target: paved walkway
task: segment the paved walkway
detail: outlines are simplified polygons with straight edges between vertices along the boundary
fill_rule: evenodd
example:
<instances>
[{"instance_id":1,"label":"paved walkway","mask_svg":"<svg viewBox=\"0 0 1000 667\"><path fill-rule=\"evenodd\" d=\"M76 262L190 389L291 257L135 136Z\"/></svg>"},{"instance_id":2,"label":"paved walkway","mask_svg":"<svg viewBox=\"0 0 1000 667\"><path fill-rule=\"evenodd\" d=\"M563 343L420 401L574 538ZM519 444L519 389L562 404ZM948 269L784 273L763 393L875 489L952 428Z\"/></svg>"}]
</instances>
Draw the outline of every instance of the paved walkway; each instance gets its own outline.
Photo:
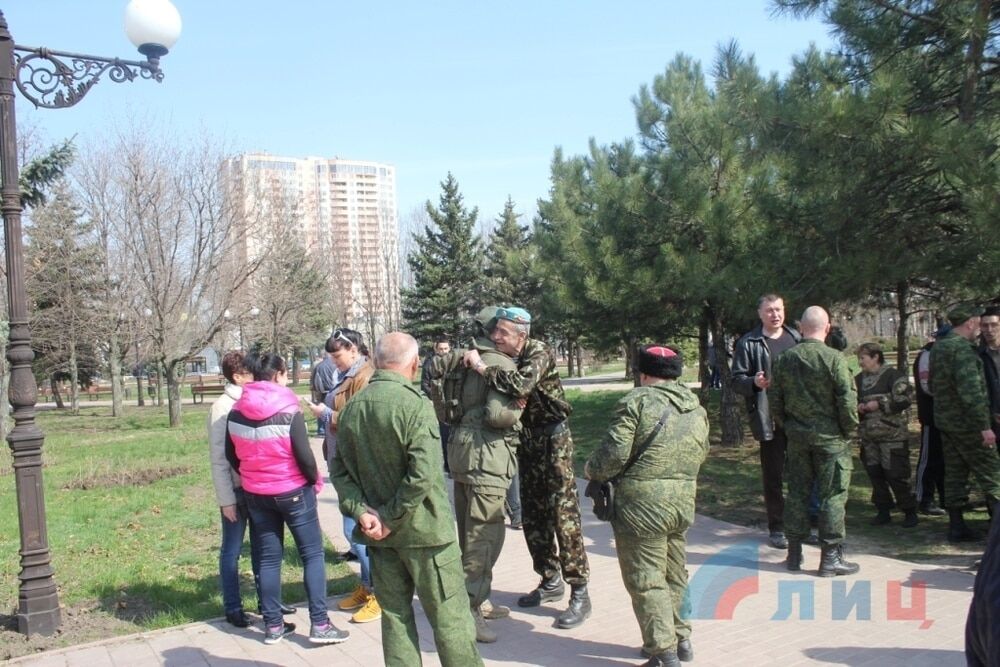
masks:
<instances>
[{"instance_id":1,"label":"paved walkway","mask_svg":"<svg viewBox=\"0 0 1000 667\"><path fill-rule=\"evenodd\" d=\"M821 665L939 667L964 665L963 630L974 578L968 571L909 563L876 556L852 555L862 565L859 575L832 580L815 577L812 571L790 574L783 567L784 552L765 547L763 533L700 516L687 535L696 665ZM592 571L590 589L595 613L582 627L569 631L556 629L552 623L566 602L523 611L514 600L537 583L521 533L510 530L495 572L493 601L513 608L509 619L490 622L501 638L493 645L480 645L486 666L640 665L640 634L620 578L610 526L593 518L586 498L584 531ZM333 609L330 616L337 625L351 630L351 638L341 645L319 646L308 643L308 611L299 603L296 634L276 646L265 646L260 627L238 630L219 620L128 636L14 660L12 664L35 667L144 667L148 665L228 667L322 665L381 665L380 623L351 625L348 614ZM340 550L345 547L334 490L327 484L320 498L321 523ZM425 665L439 666L429 626L418 608L419 630ZM806 568L818 566L819 549L805 546Z\"/></svg>"}]
</instances>

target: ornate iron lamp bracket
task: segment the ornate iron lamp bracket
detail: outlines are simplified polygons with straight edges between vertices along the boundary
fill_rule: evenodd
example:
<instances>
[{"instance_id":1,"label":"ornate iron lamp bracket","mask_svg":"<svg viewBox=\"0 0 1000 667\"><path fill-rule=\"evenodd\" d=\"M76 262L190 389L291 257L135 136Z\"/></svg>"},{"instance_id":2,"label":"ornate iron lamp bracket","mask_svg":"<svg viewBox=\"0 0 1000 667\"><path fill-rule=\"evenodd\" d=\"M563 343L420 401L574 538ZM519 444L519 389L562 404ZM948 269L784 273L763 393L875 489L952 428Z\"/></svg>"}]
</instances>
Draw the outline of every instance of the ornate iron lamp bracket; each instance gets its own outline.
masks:
<instances>
[{"instance_id":1,"label":"ornate iron lamp bracket","mask_svg":"<svg viewBox=\"0 0 1000 667\"><path fill-rule=\"evenodd\" d=\"M71 107L81 100L106 72L111 80L117 83L134 80L138 78L163 81L163 73L158 64L158 57L152 57L147 61L130 61L117 58L104 58L40 48L14 46L15 82L21 93L37 107L54 109Z\"/></svg>"}]
</instances>

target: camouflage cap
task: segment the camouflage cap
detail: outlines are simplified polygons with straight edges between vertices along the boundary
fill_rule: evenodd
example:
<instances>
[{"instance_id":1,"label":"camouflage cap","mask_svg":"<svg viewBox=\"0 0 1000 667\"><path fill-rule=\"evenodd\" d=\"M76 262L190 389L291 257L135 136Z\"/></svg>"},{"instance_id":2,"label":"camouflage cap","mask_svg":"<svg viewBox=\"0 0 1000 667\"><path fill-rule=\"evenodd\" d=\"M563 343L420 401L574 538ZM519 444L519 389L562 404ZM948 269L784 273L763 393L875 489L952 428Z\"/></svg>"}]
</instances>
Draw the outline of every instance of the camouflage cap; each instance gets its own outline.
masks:
<instances>
[{"instance_id":1,"label":"camouflage cap","mask_svg":"<svg viewBox=\"0 0 1000 667\"><path fill-rule=\"evenodd\" d=\"M970 303L961 303L951 308L947 315L947 319L953 326L957 326L961 325L970 319L979 316L981 309Z\"/></svg>"}]
</instances>

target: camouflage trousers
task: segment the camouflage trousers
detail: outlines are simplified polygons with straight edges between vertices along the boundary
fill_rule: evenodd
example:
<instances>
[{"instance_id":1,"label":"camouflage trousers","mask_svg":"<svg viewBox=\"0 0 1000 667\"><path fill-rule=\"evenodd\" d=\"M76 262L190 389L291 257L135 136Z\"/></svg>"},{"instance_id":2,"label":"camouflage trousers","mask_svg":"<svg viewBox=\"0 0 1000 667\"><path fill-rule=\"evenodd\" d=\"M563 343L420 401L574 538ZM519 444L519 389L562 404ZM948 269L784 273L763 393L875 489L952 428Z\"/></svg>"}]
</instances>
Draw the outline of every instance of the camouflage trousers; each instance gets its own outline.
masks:
<instances>
[{"instance_id":1,"label":"camouflage trousers","mask_svg":"<svg viewBox=\"0 0 1000 667\"><path fill-rule=\"evenodd\" d=\"M911 470L908 441L872 441L863 439L861 443L861 459L868 473L872 486L872 503L878 510L887 510L896 507L904 511L915 510L916 502L910 481Z\"/></svg>"},{"instance_id":2,"label":"camouflage trousers","mask_svg":"<svg viewBox=\"0 0 1000 667\"><path fill-rule=\"evenodd\" d=\"M475 640L475 628L464 587L459 546L455 541L442 546L405 548L369 547L377 599L382 609L381 627L384 664L388 667L409 667L422 664L412 597L416 592L433 632L439 660L443 667L474 667L483 665Z\"/></svg>"},{"instance_id":3,"label":"camouflage trousers","mask_svg":"<svg viewBox=\"0 0 1000 667\"><path fill-rule=\"evenodd\" d=\"M989 503L993 503L1000 498L1000 458L995 447L989 448L982 444L982 436L978 431L969 433L959 433L941 430L941 434L944 463L944 503L947 508L961 509L967 506L969 499L969 478L970 475Z\"/></svg>"},{"instance_id":4,"label":"camouflage trousers","mask_svg":"<svg viewBox=\"0 0 1000 667\"><path fill-rule=\"evenodd\" d=\"M787 432L788 444L785 476L788 486L788 497L785 504L784 520L786 535L790 541L803 542L810 535L809 500L814 482L819 500L818 527L820 543L825 546L840 544L846 536L845 511L853 465L850 448L847 440L826 437L820 438L815 435Z\"/></svg>"},{"instance_id":5,"label":"camouflage trousers","mask_svg":"<svg viewBox=\"0 0 1000 667\"><path fill-rule=\"evenodd\" d=\"M482 488L456 481L454 485L454 496L459 542L462 554L462 562L470 605L476 609L490 596L493 568L502 549L506 531L504 512L505 493L494 488Z\"/></svg>"},{"instance_id":6,"label":"camouflage trousers","mask_svg":"<svg viewBox=\"0 0 1000 667\"><path fill-rule=\"evenodd\" d=\"M633 610L639 625L645 652L651 656L675 649L678 641L691 637L691 625L682 611L688 579L686 567L686 530L679 530L656 536L638 537L615 529L615 544L624 585L631 598Z\"/></svg>"},{"instance_id":7,"label":"camouflage trousers","mask_svg":"<svg viewBox=\"0 0 1000 667\"><path fill-rule=\"evenodd\" d=\"M544 578L553 577L561 572L563 579L571 585L586 584L589 578L589 566L583 543L580 506L573 463L573 444L569 429L564 426L551 435L536 429L523 430L518 455L523 526L526 543L533 562L533 569Z\"/></svg>"}]
</instances>

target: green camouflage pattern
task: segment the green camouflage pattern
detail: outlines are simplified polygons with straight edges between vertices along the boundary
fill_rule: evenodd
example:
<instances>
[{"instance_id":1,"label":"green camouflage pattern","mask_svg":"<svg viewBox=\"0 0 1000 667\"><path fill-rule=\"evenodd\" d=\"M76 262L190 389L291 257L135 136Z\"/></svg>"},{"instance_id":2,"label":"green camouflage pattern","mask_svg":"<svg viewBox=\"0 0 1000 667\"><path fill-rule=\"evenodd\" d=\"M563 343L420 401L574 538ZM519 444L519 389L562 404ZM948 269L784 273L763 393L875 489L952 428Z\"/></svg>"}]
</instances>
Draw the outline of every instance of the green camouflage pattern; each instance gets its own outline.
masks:
<instances>
[{"instance_id":1,"label":"green camouflage pattern","mask_svg":"<svg viewBox=\"0 0 1000 667\"><path fill-rule=\"evenodd\" d=\"M483 374L489 383L501 393L528 400L522 419L527 427L538 427L563 421L571 414L572 408L566 400L556 365L555 352L543 342L533 339L528 339L517 360L517 370L507 370L489 365Z\"/></svg>"},{"instance_id":2,"label":"green camouflage pattern","mask_svg":"<svg viewBox=\"0 0 1000 667\"><path fill-rule=\"evenodd\" d=\"M966 434L977 433L991 428L988 397L982 363L974 344L952 331L937 340L930 350L930 389L934 399L934 424L940 431Z\"/></svg>"},{"instance_id":3,"label":"green camouflage pattern","mask_svg":"<svg viewBox=\"0 0 1000 667\"><path fill-rule=\"evenodd\" d=\"M565 428L551 435L542 432L522 431L521 446L518 451L523 528L525 538L535 571L542 577L553 577L561 572L564 580L571 585L585 584L589 579L589 565L583 542L580 506L573 462L574 447L570 431Z\"/></svg>"},{"instance_id":4,"label":"green camouflage pattern","mask_svg":"<svg viewBox=\"0 0 1000 667\"><path fill-rule=\"evenodd\" d=\"M788 442L785 472L788 488L784 514L785 532L790 541L803 542L810 535L809 500L814 482L819 496L819 538L822 545L830 546L842 543L846 535L845 512L852 468L850 441L859 425L857 394L845 359L842 354L813 339L806 339L784 353L776 361L770 392L772 414L777 424L785 430Z\"/></svg>"},{"instance_id":5,"label":"green camouflage pattern","mask_svg":"<svg viewBox=\"0 0 1000 667\"><path fill-rule=\"evenodd\" d=\"M880 510L896 507L904 511L915 510L916 502L910 481L911 469L909 453L908 409L913 400L914 390L906 374L893 367L883 365L873 373L861 372L855 378L859 405L875 400L879 406L877 411L867 412L861 416L859 431L861 443L861 458L872 485L872 504Z\"/></svg>"},{"instance_id":6,"label":"green camouflage pattern","mask_svg":"<svg viewBox=\"0 0 1000 667\"><path fill-rule=\"evenodd\" d=\"M688 578L686 567L686 532L682 530L671 531L658 536L641 537L620 531L620 526L613 522L616 551L624 585L632 601L633 610L640 628L644 649L648 655L656 655L668 650L675 650L678 640L691 638L691 631L688 610L684 607Z\"/></svg>"},{"instance_id":7,"label":"green camouflage pattern","mask_svg":"<svg viewBox=\"0 0 1000 667\"><path fill-rule=\"evenodd\" d=\"M819 440L829 440L835 444L853 437L858 427L857 396L846 360L842 354L828 347L821 340L805 339L784 353L775 362L771 387L768 391L771 403L771 411L776 423L790 436L794 433L814 435Z\"/></svg>"},{"instance_id":8,"label":"green camouflage pattern","mask_svg":"<svg viewBox=\"0 0 1000 667\"><path fill-rule=\"evenodd\" d=\"M616 404L614 418L601 444L586 463L590 478L601 481L616 478L616 513L611 520L623 583L630 596L646 652L655 655L676 647L677 639L690 637L691 627L682 611L688 579L686 567L686 531L694 519L697 476L709 450L709 426L706 412L693 392L677 382L668 381L634 389ZM649 437L665 412L668 416L663 426L650 441ZM635 453L646 444L640 455Z\"/></svg>"},{"instance_id":9,"label":"green camouflage pattern","mask_svg":"<svg viewBox=\"0 0 1000 667\"><path fill-rule=\"evenodd\" d=\"M914 399L914 390L906 374L893 367L883 365L874 373L862 372L855 377L859 405L873 400L879 403L878 411L868 412L861 416L859 431L862 442L908 441L909 408Z\"/></svg>"},{"instance_id":10,"label":"green camouflage pattern","mask_svg":"<svg viewBox=\"0 0 1000 667\"><path fill-rule=\"evenodd\" d=\"M686 528L694 521L697 476L709 450L709 426L706 412L693 392L677 382L666 382L634 389L619 401L615 408L615 416L601 444L586 463L591 480L605 481L616 478L616 515L612 520L618 531L635 535L658 535ZM622 472L629 461L644 444L665 412L668 416L663 426L637 459Z\"/></svg>"},{"instance_id":11,"label":"green camouflage pattern","mask_svg":"<svg viewBox=\"0 0 1000 667\"><path fill-rule=\"evenodd\" d=\"M969 502L969 481L970 475L989 503L993 503L1000 499L1000 458L995 447L987 447L983 444L981 432L963 433L942 430L941 434L944 463L944 503L946 507L965 509Z\"/></svg>"}]
</instances>

